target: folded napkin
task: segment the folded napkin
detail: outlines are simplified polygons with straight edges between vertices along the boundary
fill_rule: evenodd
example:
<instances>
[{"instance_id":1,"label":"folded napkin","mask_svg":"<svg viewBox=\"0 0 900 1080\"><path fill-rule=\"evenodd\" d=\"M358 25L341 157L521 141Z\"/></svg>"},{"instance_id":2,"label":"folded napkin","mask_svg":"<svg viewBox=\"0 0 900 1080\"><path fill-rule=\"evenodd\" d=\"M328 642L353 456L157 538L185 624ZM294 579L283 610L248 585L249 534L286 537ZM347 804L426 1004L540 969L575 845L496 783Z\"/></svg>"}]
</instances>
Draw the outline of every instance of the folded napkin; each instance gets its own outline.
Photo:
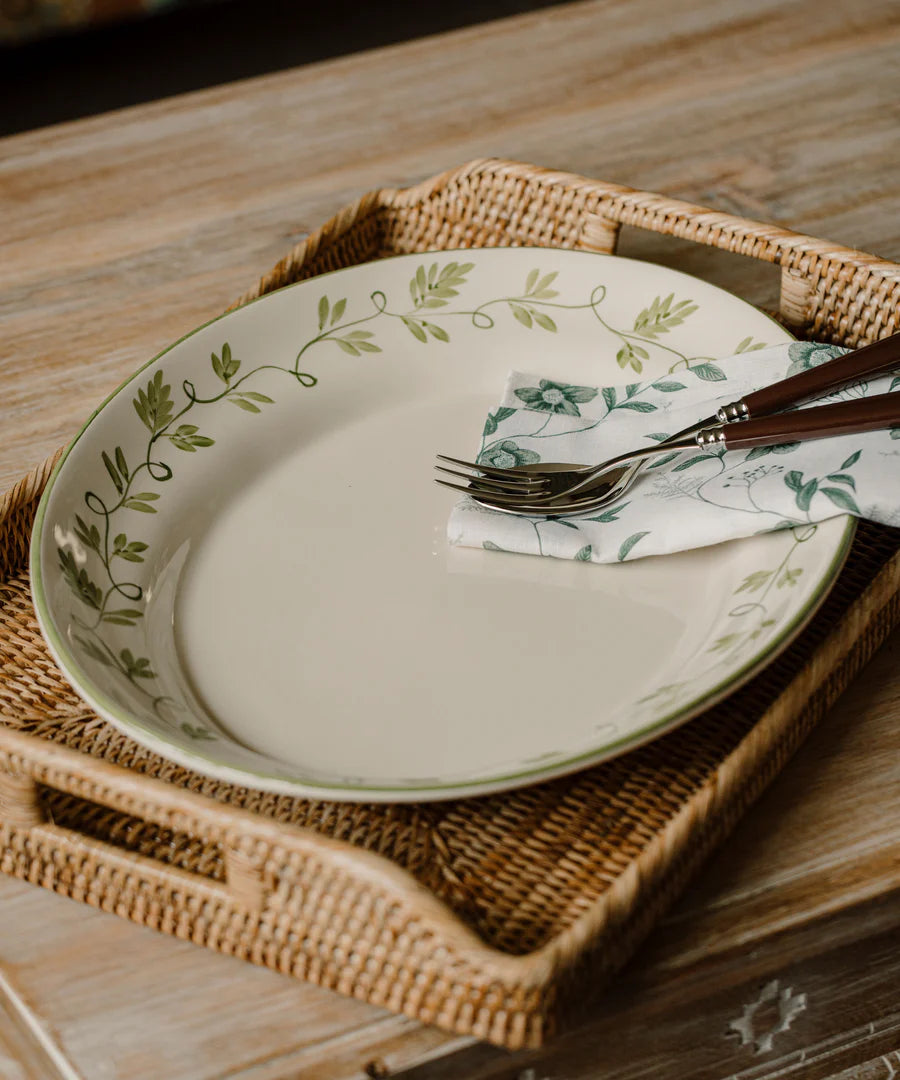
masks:
<instances>
[{"instance_id":1,"label":"folded napkin","mask_svg":"<svg viewBox=\"0 0 900 1080\"><path fill-rule=\"evenodd\" d=\"M900 525L900 428L781 446L729 451L707 447L653 458L632 488L618 501L582 517L559 519L501 514L464 497L453 510L448 525L449 543L597 562L612 562L700 547L776 529L811 524L846 512L891 525ZM482 464L508 466L544 461L593 463L664 439L754 390L843 354L846 350L835 346L794 342L683 368L649 381L602 387L574 385L516 372L510 375L502 401L486 420L477 459ZM900 384L900 377L885 376L837 392L808 406L887 392Z\"/></svg>"}]
</instances>

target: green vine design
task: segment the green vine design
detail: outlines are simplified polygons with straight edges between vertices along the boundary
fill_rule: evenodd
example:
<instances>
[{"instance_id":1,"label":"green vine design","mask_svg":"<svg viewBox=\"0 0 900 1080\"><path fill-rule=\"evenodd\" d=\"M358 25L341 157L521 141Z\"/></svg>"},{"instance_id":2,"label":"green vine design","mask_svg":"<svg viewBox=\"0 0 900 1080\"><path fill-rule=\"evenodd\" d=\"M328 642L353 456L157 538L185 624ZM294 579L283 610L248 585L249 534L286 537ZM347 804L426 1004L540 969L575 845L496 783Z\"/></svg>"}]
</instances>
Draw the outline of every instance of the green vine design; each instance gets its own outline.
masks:
<instances>
[{"instance_id":1,"label":"green vine design","mask_svg":"<svg viewBox=\"0 0 900 1080\"><path fill-rule=\"evenodd\" d=\"M689 697L698 680L704 680L723 664L733 665L736 658L779 621L772 615L769 604L772 591L796 586L803 571L802 567L792 567L791 563L801 545L812 540L818 530L815 524L792 528L792 541L788 550L775 567L757 570L746 576L734 591L735 596L741 593L760 594L754 599L741 602L727 612L730 618L739 619L752 615L757 616L750 624L721 635L706 650L708 654L715 654L717 658L701 672L693 673L690 680L680 681L660 686L650 694L638 699L638 704L661 705L668 709L676 706L680 698Z\"/></svg>"},{"instance_id":2,"label":"green vine design","mask_svg":"<svg viewBox=\"0 0 900 1080\"><path fill-rule=\"evenodd\" d=\"M131 403L148 436L141 460L130 466L122 446L101 453L101 459L114 493L111 498L89 489L83 499L91 521L76 513L72 531L83 546L98 558L105 585L98 584L69 550L58 545L59 568L65 582L88 612L72 614L79 633L73 635L88 657L116 671L149 700L154 712L161 717L161 706L176 704L168 696L154 693L151 684L158 678L148 657L135 655L129 648L114 649L100 632L104 625L135 627L144 616L144 591L140 584L119 575L119 561L123 564L144 563L149 544L128 534L129 525L121 523L125 511L155 515L161 493L145 489L145 477L162 485L171 479L175 470L160 457L163 445L190 454L214 446L215 440L201 432L198 424L180 422L189 414L226 400L247 413L258 414L275 399L245 387L246 382L263 369L283 371L305 388L316 386L316 377L299 369L299 354L292 369L262 364L240 376L241 363L226 341L219 353L211 353L211 369L223 387L216 392L202 397L189 379L182 383L184 402L178 409L161 367L137 392ZM183 722L180 727L190 738L204 740L216 738L210 730Z\"/></svg>"},{"instance_id":3,"label":"green vine design","mask_svg":"<svg viewBox=\"0 0 900 1080\"><path fill-rule=\"evenodd\" d=\"M750 625L729 632L716 639L706 651L719 657L701 676L693 675L691 681L666 684L639 701L659 703L662 698L671 707L699 677L704 677L722 663L730 663L777 622L770 610L770 597L781 590L796 587L804 571L802 567L792 566L792 561L801 546L813 539L819 526L811 520L811 505L816 495L823 496L841 510L859 515L860 511L852 494L857 483L849 471L859 462L862 452L858 450L849 455L836 470L823 477L809 477L796 470L787 471L783 477L785 485L793 492L798 512L795 517L782 519L778 527L791 530L792 542L788 550L775 567L758 569L745 576L734 592L752 597L741 602L728 612L729 618L757 617ZM673 472L692 468L701 461L717 458L721 467L712 475L705 478L689 495L717 506L702 490L706 485L728 473L734 473L752 461L771 454L790 453L797 444L787 444L780 447L763 447L752 450L739 462L727 468L723 460L724 450L692 457L676 466ZM776 466L755 466L733 481L746 487L751 507L748 513L776 513L755 502L750 490L767 476L783 468Z\"/></svg>"},{"instance_id":4,"label":"green vine design","mask_svg":"<svg viewBox=\"0 0 900 1080\"><path fill-rule=\"evenodd\" d=\"M685 390L687 384L671 377L673 371L684 370L704 382L723 382L726 377L720 366L709 356L689 356L656 339L680 325L699 309L690 299L676 301L673 294L654 298L635 318L631 330L622 330L603 317L600 310L607 297L606 285L596 285L587 304L571 305L550 302L558 294L549 287L557 276L553 272L539 279L537 270L528 275L524 292L519 297L495 299L479 306L471 315L473 324L482 329L493 327L494 321L485 311L493 305L507 304L518 321L528 328L536 325L555 332L556 324L546 314L538 321L536 305L571 310L590 310L603 328L621 342L616 356L619 366L641 373L653 347L676 357L667 374L651 382L627 384L622 394L614 387L604 387L601 393L607 411L575 430L566 430L569 435L594 429L616 410L628 410L646 413L657 411L657 406L640 398L650 390L670 394ZM580 415L578 404L590 401L597 395L597 389L541 380L539 386L520 388L515 391L525 408L547 414L533 431L518 434L519 438L553 438L556 434L549 430L553 414ZM535 451L525 450L506 436L487 441L515 410L503 406L487 418L477 459L479 463L508 467L542 460ZM765 344L746 336L735 348L734 353L749 353L765 348ZM673 459L673 455L659 460L660 466Z\"/></svg>"}]
</instances>

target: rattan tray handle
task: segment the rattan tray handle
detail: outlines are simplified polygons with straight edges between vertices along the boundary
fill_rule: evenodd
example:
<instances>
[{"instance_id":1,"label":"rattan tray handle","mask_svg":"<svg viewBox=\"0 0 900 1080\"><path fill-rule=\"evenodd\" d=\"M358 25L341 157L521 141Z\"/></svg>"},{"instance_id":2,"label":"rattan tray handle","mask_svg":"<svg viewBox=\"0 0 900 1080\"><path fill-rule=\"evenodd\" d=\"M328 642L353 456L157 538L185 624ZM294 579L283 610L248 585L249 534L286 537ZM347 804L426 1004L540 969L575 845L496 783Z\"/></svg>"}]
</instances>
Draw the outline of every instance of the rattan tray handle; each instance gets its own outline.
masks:
<instances>
[{"instance_id":1,"label":"rattan tray handle","mask_svg":"<svg viewBox=\"0 0 900 1080\"><path fill-rule=\"evenodd\" d=\"M45 805L44 790L49 786L78 795L67 773L54 778L58 783L42 784L32 771L31 764L0 752L0 823L27 831L34 842L61 850L76 847L83 862L90 866L103 866L126 877L133 875L162 896L179 888L208 899L227 903L244 911L259 911L266 905L268 891L264 886L261 862L257 853L246 846L230 845L226 836L218 838L224 865L224 882L215 881L203 875L181 869L58 825ZM164 828L171 823L157 821ZM59 866L60 873L65 873L65 866Z\"/></svg>"},{"instance_id":2,"label":"rattan tray handle","mask_svg":"<svg viewBox=\"0 0 900 1080\"><path fill-rule=\"evenodd\" d=\"M782 231L722 214L717 216L707 211L707 229L698 228L698 216L694 208L684 204L685 216L690 210L690 228L679 228L671 213L670 200L668 217L671 234L694 241L774 262L779 261L777 249L773 243ZM798 331L806 328L813 322L817 306L817 291L815 285L814 262L809 261L800 269L782 265L779 314L786 325ZM610 216L586 212L583 216L582 232L577 247L609 254L615 253L621 226L624 222L655 231L660 231L656 219L650 224L641 216L633 215L630 221L617 207L610 205ZM748 226L766 233L757 238L766 244L746 250ZM722 230L725 224L740 227L741 247L729 245L730 231ZM784 231L784 239L793 238L797 235Z\"/></svg>"},{"instance_id":3,"label":"rattan tray handle","mask_svg":"<svg viewBox=\"0 0 900 1080\"><path fill-rule=\"evenodd\" d=\"M514 996L541 984L558 961L553 946L528 957L509 956L485 944L432 893L384 857L302 827L274 822L143 775L133 775L111 763L0 727L0 839L0 862L24 845L35 871L24 875L37 884L233 954L278 967L276 933L302 937L309 957L326 957L319 975L304 971L303 977L349 992L356 979L371 978L384 981L384 991L371 999L408 1013L412 1005L391 996L417 992L415 987L393 986L398 965L429 968L429 978L512 987ZM72 795L219 849L224 869L224 881L185 870L58 825L48 810L47 789ZM343 957L348 919L371 927L365 949L358 943ZM268 945L261 946L260 925L267 925ZM276 961L256 951L275 948ZM435 964L436 947L443 957ZM340 973L333 980L328 968Z\"/></svg>"},{"instance_id":4,"label":"rattan tray handle","mask_svg":"<svg viewBox=\"0 0 900 1080\"><path fill-rule=\"evenodd\" d=\"M784 324L797 333L815 328L820 334L834 314L826 310L833 301L834 283L827 281L831 263L843 255L853 255L856 262L880 263L875 258L784 229L662 197L606 185L610 196L601 199L600 212L584 211L576 247L611 254L615 253L621 228L624 224L781 265L779 314ZM890 331L888 325L868 337L872 339ZM844 344L857 344L865 339L855 337ZM844 271L842 285L849 285L848 275Z\"/></svg>"}]
</instances>

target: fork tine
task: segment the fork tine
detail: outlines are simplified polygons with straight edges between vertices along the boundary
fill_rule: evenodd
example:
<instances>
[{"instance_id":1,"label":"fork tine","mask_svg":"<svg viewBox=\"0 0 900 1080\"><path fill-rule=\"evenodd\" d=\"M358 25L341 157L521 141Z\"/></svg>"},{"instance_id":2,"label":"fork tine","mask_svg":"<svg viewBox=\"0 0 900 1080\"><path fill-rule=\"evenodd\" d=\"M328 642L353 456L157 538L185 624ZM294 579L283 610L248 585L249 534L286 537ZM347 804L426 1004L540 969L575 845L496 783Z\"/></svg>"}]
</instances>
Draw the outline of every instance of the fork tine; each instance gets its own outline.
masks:
<instances>
[{"instance_id":1,"label":"fork tine","mask_svg":"<svg viewBox=\"0 0 900 1080\"><path fill-rule=\"evenodd\" d=\"M467 461L442 454L436 454L437 459L442 461L472 470L480 471L483 468L476 463Z\"/></svg>"},{"instance_id":2,"label":"fork tine","mask_svg":"<svg viewBox=\"0 0 900 1080\"><path fill-rule=\"evenodd\" d=\"M451 483L435 477L435 483L461 493L476 498L479 502L489 503L510 508L517 507L523 507L523 513L526 507L533 505L546 505L547 496L537 493L527 493L519 494L488 491L483 492L475 490L469 486L463 486Z\"/></svg>"},{"instance_id":3,"label":"fork tine","mask_svg":"<svg viewBox=\"0 0 900 1080\"><path fill-rule=\"evenodd\" d=\"M499 468L466 461L441 454L435 456L441 461L475 471L485 476L496 479L504 479L509 477L512 470L505 468Z\"/></svg>"},{"instance_id":4,"label":"fork tine","mask_svg":"<svg viewBox=\"0 0 900 1080\"><path fill-rule=\"evenodd\" d=\"M547 486L543 479L511 476L501 481L486 477L474 476L440 466L435 466L435 470L467 481L474 487L510 493L522 493L539 492Z\"/></svg>"}]
</instances>

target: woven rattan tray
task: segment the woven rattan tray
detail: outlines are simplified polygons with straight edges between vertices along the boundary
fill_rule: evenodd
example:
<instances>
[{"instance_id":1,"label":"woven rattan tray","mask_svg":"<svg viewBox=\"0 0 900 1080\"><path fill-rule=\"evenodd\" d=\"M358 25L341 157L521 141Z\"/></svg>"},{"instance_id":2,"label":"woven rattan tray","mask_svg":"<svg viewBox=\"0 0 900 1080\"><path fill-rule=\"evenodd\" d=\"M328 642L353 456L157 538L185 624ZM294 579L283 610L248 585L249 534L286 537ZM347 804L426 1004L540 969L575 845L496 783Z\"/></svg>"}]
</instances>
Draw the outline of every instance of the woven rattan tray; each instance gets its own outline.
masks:
<instances>
[{"instance_id":1,"label":"woven rattan tray","mask_svg":"<svg viewBox=\"0 0 900 1080\"><path fill-rule=\"evenodd\" d=\"M863 523L841 577L821 611L792 647L737 695L662 740L572 777L511 793L439 804L366 806L304 801L234 787L193 774L142 749L90 713L59 674L39 634L29 594L27 547L37 501L53 465L47 461L0 500L0 808L3 871L117 914L443 1027L510 1047L540 1045L625 960L703 859L769 781L893 627L900 613L900 533ZM683 237L781 265L781 316L798 334L854 345L895 331L900 300L900 267L828 243L633 190L511 163L482 160L405 191L376 191L350 206L296 248L244 300L314 274L391 254L453 247L528 244L612 251L621 223Z\"/></svg>"}]
</instances>

